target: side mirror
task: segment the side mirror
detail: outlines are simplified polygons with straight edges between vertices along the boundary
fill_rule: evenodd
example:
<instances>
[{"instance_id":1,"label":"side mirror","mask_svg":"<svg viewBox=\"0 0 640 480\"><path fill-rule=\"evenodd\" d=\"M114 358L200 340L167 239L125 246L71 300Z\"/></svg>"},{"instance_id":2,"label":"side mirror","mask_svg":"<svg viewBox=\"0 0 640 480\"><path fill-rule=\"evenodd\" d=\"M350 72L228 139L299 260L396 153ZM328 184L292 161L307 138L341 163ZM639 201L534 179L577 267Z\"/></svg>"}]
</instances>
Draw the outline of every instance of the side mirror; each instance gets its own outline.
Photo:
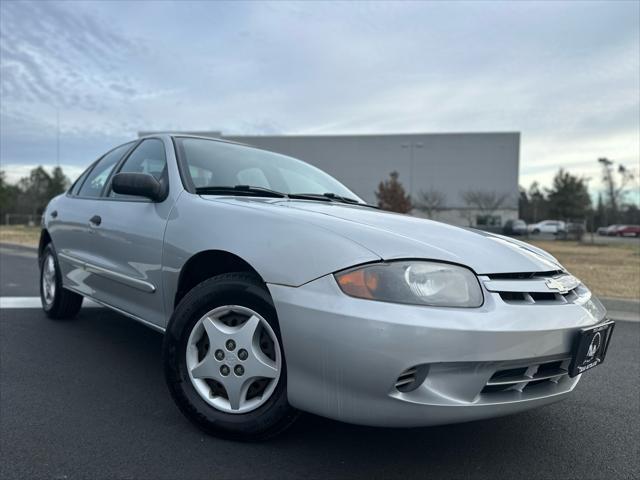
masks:
<instances>
[{"instance_id":1,"label":"side mirror","mask_svg":"<svg viewBox=\"0 0 640 480\"><path fill-rule=\"evenodd\" d=\"M163 201L166 196L162 185L153 175L142 173L119 173L113 176L112 185L112 189L116 194L139 196L148 198L155 202Z\"/></svg>"}]
</instances>

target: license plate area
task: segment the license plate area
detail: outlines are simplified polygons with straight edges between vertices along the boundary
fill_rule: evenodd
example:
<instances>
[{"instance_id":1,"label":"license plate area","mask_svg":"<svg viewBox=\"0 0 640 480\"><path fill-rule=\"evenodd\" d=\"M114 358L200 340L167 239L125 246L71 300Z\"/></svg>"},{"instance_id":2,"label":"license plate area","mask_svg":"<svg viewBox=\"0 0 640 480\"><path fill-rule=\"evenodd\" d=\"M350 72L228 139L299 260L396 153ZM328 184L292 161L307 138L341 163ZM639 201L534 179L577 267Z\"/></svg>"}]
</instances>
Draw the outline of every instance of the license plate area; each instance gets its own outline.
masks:
<instances>
[{"instance_id":1,"label":"license plate area","mask_svg":"<svg viewBox=\"0 0 640 480\"><path fill-rule=\"evenodd\" d=\"M569 376L574 377L601 364L605 358L615 325L615 321L609 320L596 326L582 329L577 335L575 340L573 354L571 363L569 367Z\"/></svg>"}]
</instances>

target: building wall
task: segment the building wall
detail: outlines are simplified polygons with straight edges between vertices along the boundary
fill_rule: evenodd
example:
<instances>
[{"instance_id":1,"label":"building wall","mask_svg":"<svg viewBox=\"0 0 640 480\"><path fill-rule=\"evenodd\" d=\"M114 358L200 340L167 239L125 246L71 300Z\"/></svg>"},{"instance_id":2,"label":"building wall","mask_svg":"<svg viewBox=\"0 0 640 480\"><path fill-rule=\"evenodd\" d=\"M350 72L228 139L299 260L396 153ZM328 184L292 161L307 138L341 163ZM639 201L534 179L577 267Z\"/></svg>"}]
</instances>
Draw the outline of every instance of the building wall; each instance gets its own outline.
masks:
<instances>
[{"instance_id":1,"label":"building wall","mask_svg":"<svg viewBox=\"0 0 640 480\"><path fill-rule=\"evenodd\" d=\"M482 215L481 211L471 208L448 208L435 212L430 219L442 222L462 226L477 226L477 217ZM500 217L501 221L502 226L509 220L514 220L518 219L518 210L511 208L502 208L493 213L494 215ZM412 215L420 217L427 218L427 215L417 209L412 212ZM495 229L499 230L498 226L495 226Z\"/></svg>"}]
</instances>

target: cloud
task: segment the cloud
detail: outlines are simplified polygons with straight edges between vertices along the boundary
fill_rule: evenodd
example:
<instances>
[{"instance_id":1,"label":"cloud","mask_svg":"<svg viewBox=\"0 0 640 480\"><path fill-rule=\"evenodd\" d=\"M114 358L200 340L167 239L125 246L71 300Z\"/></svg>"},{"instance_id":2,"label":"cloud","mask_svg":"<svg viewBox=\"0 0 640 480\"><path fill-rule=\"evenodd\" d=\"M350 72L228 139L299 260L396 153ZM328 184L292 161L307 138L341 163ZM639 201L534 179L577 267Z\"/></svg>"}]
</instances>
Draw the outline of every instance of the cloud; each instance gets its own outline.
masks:
<instances>
[{"instance_id":1,"label":"cloud","mask_svg":"<svg viewBox=\"0 0 640 480\"><path fill-rule=\"evenodd\" d=\"M51 158L56 132L56 108L60 113L61 149L66 163L83 166L105 150L143 130L218 130L230 134L307 134L475 131L522 131L521 180L525 185L536 179L548 183L560 164L595 178L594 161L604 155L634 166L640 157L640 5L636 2L528 2L524 3L460 2L444 3L180 2L114 2L1 2L1 161L32 164Z\"/></svg>"}]
</instances>

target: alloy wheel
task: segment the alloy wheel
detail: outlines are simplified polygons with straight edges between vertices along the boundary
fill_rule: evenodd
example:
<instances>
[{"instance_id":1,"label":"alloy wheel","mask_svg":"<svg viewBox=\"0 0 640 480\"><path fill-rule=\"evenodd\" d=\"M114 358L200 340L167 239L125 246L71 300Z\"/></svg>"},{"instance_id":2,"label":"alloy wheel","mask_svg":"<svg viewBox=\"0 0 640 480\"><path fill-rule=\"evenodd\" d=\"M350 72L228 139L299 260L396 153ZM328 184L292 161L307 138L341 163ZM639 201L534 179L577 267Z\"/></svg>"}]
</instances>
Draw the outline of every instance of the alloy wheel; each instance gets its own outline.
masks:
<instances>
[{"instance_id":1,"label":"alloy wheel","mask_svg":"<svg viewBox=\"0 0 640 480\"><path fill-rule=\"evenodd\" d=\"M42 289L44 302L48 306L54 302L56 290L56 277L55 262L53 257L50 253L44 260L42 270Z\"/></svg>"},{"instance_id":2,"label":"alloy wheel","mask_svg":"<svg viewBox=\"0 0 640 480\"><path fill-rule=\"evenodd\" d=\"M258 313L248 308L235 305L229 305L216 308L208 312L196 322L188 338L186 349L186 366L191 382L198 393L209 405L223 412L236 414L249 412L258 408L270 398L278 382L282 366L280 346L276 335L269 323Z\"/></svg>"}]
</instances>

